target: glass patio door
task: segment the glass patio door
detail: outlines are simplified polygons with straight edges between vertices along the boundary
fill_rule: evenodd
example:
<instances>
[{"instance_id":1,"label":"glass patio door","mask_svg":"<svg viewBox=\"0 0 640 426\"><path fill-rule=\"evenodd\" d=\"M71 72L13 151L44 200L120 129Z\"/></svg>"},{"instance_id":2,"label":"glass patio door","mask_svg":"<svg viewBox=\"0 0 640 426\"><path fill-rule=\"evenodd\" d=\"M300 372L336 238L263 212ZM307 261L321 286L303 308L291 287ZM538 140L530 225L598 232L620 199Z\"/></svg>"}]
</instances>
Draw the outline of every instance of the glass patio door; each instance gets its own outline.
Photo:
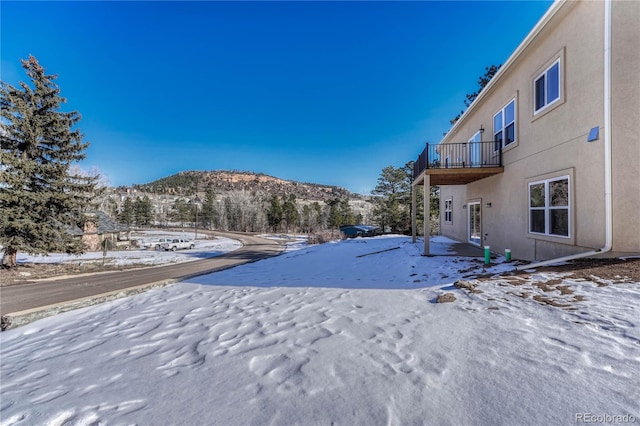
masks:
<instances>
[{"instance_id":1,"label":"glass patio door","mask_svg":"<svg viewBox=\"0 0 640 426\"><path fill-rule=\"evenodd\" d=\"M481 235L481 207L480 202L473 202L467 204L468 218L468 241L473 244L480 246L482 242Z\"/></svg>"},{"instance_id":2,"label":"glass patio door","mask_svg":"<svg viewBox=\"0 0 640 426\"><path fill-rule=\"evenodd\" d=\"M469 157L470 167L481 167L481 133L477 132L474 137L469 140Z\"/></svg>"}]
</instances>

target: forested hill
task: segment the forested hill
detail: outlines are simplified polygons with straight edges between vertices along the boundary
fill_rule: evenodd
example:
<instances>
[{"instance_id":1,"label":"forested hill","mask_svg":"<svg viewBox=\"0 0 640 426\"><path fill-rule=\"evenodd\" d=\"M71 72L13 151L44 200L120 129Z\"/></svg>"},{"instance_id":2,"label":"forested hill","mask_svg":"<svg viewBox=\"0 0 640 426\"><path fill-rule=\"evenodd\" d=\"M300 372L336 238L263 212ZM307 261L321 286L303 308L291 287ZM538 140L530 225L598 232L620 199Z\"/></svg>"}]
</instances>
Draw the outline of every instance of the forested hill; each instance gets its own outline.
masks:
<instances>
[{"instance_id":1,"label":"forested hill","mask_svg":"<svg viewBox=\"0 0 640 426\"><path fill-rule=\"evenodd\" d=\"M136 189L145 192L161 194L189 195L195 192L205 192L209 189L218 194L225 192L243 190L253 192L260 192L272 195L287 196L293 194L299 199L325 201L352 196L348 190L339 187L285 180L259 173L235 171L186 171L145 184L136 184L132 186Z\"/></svg>"}]
</instances>

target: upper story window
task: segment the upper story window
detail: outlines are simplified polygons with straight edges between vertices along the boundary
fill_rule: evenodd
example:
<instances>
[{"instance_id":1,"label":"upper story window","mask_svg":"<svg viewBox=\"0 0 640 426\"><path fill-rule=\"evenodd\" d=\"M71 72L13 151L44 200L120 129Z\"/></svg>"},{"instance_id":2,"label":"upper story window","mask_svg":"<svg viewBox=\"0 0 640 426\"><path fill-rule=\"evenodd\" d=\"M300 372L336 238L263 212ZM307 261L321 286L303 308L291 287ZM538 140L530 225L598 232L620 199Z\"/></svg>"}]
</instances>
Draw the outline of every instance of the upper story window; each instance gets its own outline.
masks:
<instances>
[{"instance_id":1,"label":"upper story window","mask_svg":"<svg viewBox=\"0 0 640 426\"><path fill-rule=\"evenodd\" d=\"M493 121L494 141L494 149L497 151L515 142L515 129L516 123L515 116L516 118L515 109L515 98L507 104L507 105L494 115Z\"/></svg>"},{"instance_id":2,"label":"upper story window","mask_svg":"<svg viewBox=\"0 0 640 426\"><path fill-rule=\"evenodd\" d=\"M534 80L534 111L537 113L560 99L561 94L560 79L560 61L559 59Z\"/></svg>"}]
</instances>

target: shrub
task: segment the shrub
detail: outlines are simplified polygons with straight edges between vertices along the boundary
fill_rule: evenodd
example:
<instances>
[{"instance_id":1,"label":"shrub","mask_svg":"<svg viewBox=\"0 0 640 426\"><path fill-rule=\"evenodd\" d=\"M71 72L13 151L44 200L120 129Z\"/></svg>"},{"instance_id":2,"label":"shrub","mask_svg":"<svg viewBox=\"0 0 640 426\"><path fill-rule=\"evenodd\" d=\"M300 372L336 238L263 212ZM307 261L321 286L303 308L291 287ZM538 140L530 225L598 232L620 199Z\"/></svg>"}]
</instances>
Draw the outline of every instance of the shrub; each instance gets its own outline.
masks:
<instances>
[{"instance_id":1,"label":"shrub","mask_svg":"<svg viewBox=\"0 0 640 426\"><path fill-rule=\"evenodd\" d=\"M313 232L309 234L308 241L309 244L321 244L332 241L337 241L345 239L344 234L338 230L323 230L321 231Z\"/></svg>"}]
</instances>

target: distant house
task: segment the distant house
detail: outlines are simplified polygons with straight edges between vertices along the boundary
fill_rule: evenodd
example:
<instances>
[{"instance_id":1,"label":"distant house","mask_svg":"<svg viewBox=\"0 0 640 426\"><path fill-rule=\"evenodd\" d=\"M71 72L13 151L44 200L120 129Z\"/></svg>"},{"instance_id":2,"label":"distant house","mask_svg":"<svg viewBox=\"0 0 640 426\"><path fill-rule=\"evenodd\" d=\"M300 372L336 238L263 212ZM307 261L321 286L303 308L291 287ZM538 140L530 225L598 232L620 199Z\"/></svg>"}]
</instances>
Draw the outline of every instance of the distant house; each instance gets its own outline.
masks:
<instances>
[{"instance_id":1,"label":"distant house","mask_svg":"<svg viewBox=\"0 0 640 426\"><path fill-rule=\"evenodd\" d=\"M422 185L427 201L430 185L440 185L440 228L443 235L501 252L509 247L515 259L544 260L573 255L592 255L607 252L617 255L640 252L640 1L564 1L556 1L439 144L428 144L415 163L413 178L413 193ZM416 220L414 207L413 224L414 241L416 234ZM429 221L425 220L425 235L429 235ZM425 238L425 253L429 253L429 240Z\"/></svg>"},{"instance_id":2,"label":"distant house","mask_svg":"<svg viewBox=\"0 0 640 426\"><path fill-rule=\"evenodd\" d=\"M129 237L130 229L126 226L117 222L102 211L98 211L87 214L87 219L81 231L81 238L87 250L92 251L97 251L103 249L103 241L107 241L108 247L110 249L125 245L128 247L130 239Z\"/></svg>"}]
</instances>

